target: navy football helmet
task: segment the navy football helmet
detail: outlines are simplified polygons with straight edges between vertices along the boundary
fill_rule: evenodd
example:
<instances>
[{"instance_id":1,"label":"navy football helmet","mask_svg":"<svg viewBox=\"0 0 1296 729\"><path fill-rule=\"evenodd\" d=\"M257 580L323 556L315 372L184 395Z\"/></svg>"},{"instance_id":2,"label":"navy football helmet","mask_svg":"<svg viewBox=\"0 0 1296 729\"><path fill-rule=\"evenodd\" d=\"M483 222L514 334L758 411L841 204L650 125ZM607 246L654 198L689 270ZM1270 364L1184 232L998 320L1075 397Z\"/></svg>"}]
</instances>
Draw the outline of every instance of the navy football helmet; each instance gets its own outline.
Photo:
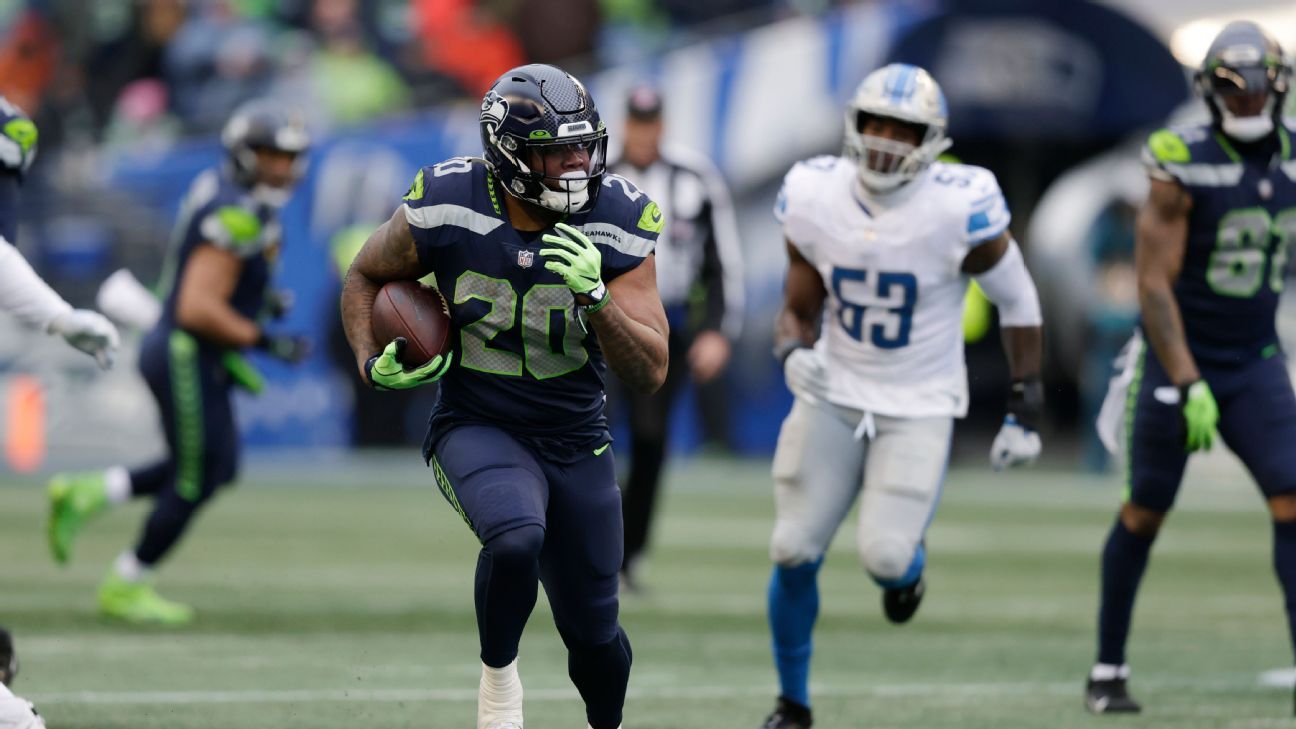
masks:
<instances>
[{"instance_id":1,"label":"navy football helmet","mask_svg":"<svg viewBox=\"0 0 1296 729\"><path fill-rule=\"evenodd\" d=\"M221 141L228 154L228 162L234 179L238 184L249 188L258 187L257 150L270 150L296 155L290 187L304 174L310 138L301 116L267 100L256 100L241 106L227 121L221 133Z\"/></svg>"},{"instance_id":2,"label":"navy football helmet","mask_svg":"<svg viewBox=\"0 0 1296 729\"><path fill-rule=\"evenodd\" d=\"M592 207L599 193L606 166L607 132L593 101L586 89L575 77L552 65L530 64L512 69L497 79L483 99L479 123L485 159L509 193L522 200L559 213L575 213ZM546 173L545 161L554 155L565 155L568 171L555 175Z\"/></svg>"},{"instance_id":3,"label":"navy football helmet","mask_svg":"<svg viewBox=\"0 0 1296 729\"><path fill-rule=\"evenodd\" d=\"M1283 105L1291 82L1292 68L1285 60L1282 49L1277 42L1255 23L1248 21L1237 21L1226 25L1209 47L1201 69L1195 74L1195 84L1206 102L1216 126L1229 136L1243 142L1256 141L1273 133L1281 123Z\"/></svg>"}]
</instances>

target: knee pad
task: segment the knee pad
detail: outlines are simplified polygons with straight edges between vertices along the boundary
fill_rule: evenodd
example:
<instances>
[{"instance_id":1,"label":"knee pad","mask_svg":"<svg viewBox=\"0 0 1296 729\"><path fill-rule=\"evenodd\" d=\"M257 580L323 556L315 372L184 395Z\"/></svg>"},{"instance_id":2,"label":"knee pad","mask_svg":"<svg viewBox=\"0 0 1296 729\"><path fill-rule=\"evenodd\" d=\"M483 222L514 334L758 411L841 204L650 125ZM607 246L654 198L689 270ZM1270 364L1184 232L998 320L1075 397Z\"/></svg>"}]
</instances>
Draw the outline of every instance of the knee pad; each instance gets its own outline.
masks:
<instances>
[{"instance_id":1,"label":"knee pad","mask_svg":"<svg viewBox=\"0 0 1296 729\"><path fill-rule=\"evenodd\" d=\"M804 531L790 525L776 524L770 545L770 557L773 562L784 567L794 567L818 560L822 555L822 550L817 544L813 544Z\"/></svg>"},{"instance_id":2,"label":"knee pad","mask_svg":"<svg viewBox=\"0 0 1296 729\"><path fill-rule=\"evenodd\" d=\"M865 569L877 582L884 584L899 581L907 577L915 561L917 550L911 542L896 535L878 535L862 542L860 546L860 558Z\"/></svg>"},{"instance_id":3,"label":"knee pad","mask_svg":"<svg viewBox=\"0 0 1296 729\"><path fill-rule=\"evenodd\" d=\"M545 534L544 528L535 524L529 524L503 532L493 537L483 545L483 550L489 554L494 565L501 566L536 564L543 547Z\"/></svg>"}]
</instances>

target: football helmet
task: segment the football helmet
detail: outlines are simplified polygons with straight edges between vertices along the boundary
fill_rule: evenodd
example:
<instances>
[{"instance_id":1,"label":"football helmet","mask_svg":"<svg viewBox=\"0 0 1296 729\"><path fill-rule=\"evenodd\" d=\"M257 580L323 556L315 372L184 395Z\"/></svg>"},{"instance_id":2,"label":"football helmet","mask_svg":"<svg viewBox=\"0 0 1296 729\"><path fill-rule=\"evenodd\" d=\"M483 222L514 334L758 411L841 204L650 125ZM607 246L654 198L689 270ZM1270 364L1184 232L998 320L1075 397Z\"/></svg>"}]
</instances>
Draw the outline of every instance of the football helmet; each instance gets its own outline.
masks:
<instances>
[{"instance_id":1,"label":"football helmet","mask_svg":"<svg viewBox=\"0 0 1296 729\"><path fill-rule=\"evenodd\" d=\"M860 183L871 192L888 193L913 180L953 143L946 136L948 111L944 96L939 86L926 70L912 65L893 63L871 72L859 85L846 109L844 146L846 155L856 161ZM873 116L890 118L922 127L920 144L913 145L861 133L867 120Z\"/></svg>"},{"instance_id":2,"label":"football helmet","mask_svg":"<svg viewBox=\"0 0 1296 729\"><path fill-rule=\"evenodd\" d=\"M1257 141L1273 133L1281 123L1283 105L1291 82L1292 66L1284 60L1283 50L1277 42L1255 23L1248 21L1235 21L1224 27L1211 44L1201 67L1195 75L1195 84L1207 104L1215 125L1230 137L1243 142Z\"/></svg>"},{"instance_id":3,"label":"football helmet","mask_svg":"<svg viewBox=\"0 0 1296 729\"><path fill-rule=\"evenodd\" d=\"M255 100L240 107L227 121L221 133L221 141L227 152L229 167L235 182L281 204L285 201L292 187L306 171L306 157L310 144L310 137L302 117L268 100ZM273 188L258 181L258 162L256 152L260 149L292 154L296 156L290 182L285 188Z\"/></svg>"},{"instance_id":4,"label":"football helmet","mask_svg":"<svg viewBox=\"0 0 1296 729\"><path fill-rule=\"evenodd\" d=\"M592 207L599 193L606 164L607 131L594 102L585 88L575 77L552 65L530 64L512 69L499 77L483 98L479 122L485 160L508 192L518 198L558 213L575 213ZM573 171L554 176L546 174L543 161L546 155L572 153L588 157L584 171Z\"/></svg>"}]
</instances>

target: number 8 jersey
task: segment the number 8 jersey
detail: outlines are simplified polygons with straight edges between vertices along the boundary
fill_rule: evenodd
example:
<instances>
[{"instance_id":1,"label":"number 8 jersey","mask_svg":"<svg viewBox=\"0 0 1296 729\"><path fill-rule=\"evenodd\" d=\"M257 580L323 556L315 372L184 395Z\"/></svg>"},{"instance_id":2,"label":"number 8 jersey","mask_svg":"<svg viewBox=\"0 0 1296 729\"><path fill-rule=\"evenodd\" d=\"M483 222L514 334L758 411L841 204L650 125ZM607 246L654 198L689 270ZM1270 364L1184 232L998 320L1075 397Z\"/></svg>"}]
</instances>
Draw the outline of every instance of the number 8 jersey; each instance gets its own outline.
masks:
<instances>
[{"instance_id":1,"label":"number 8 jersey","mask_svg":"<svg viewBox=\"0 0 1296 729\"><path fill-rule=\"evenodd\" d=\"M437 287L447 300L457 336L453 366L443 379L438 403L434 409L429 443L440 427L468 422L494 425L522 439L532 439L552 455L582 451L588 444L607 440L603 379L606 365L592 328L581 319L570 290L559 275L547 270L539 253L545 231L523 232L512 227L504 210L503 191L482 160L460 157L420 170L402 204L423 270L434 273ZM564 221L583 231L601 252L603 281L608 282L641 264L652 252L664 219L657 205L622 177L606 174L594 205L589 210L568 216Z\"/></svg>"},{"instance_id":2,"label":"number 8 jersey","mask_svg":"<svg viewBox=\"0 0 1296 729\"><path fill-rule=\"evenodd\" d=\"M1011 217L993 174L983 168L936 162L909 184L887 196L885 207L860 192L855 161L838 157L821 157L795 164L786 177L774 210L787 239L820 274L828 294L817 348L827 361L830 402L876 414L900 417L965 416L969 404L963 348L962 317L968 278L960 269L970 249L1002 234Z\"/></svg>"},{"instance_id":3,"label":"number 8 jersey","mask_svg":"<svg viewBox=\"0 0 1296 729\"><path fill-rule=\"evenodd\" d=\"M1296 161L1292 160L1291 131L1279 126L1277 137L1246 147L1235 144L1206 125L1159 130L1151 135L1142 155L1152 178L1178 183L1192 197L1184 262L1174 288L1190 351L1201 362L1218 365L1238 364L1277 352L1276 308L1284 283L1290 244L1296 237Z\"/></svg>"}]
</instances>

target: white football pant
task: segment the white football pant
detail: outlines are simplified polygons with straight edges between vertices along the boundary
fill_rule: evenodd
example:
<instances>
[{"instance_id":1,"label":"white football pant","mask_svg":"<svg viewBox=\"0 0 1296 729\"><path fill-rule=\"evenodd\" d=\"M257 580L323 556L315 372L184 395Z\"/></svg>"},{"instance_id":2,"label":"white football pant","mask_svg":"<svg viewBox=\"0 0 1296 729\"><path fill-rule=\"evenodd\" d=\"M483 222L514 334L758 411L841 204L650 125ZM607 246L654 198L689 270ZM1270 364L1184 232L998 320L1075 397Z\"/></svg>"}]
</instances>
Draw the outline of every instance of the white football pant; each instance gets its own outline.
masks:
<instances>
[{"instance_id":1,"label":"white football pant","mask_svg":"<svg viewBox=\"0 0 1296 729\"><path fill-rule=\"evenodd\" d=\"M794 566L820 559L862 488L856 544L863 567L878 581L896 580L906 575L938 504L949 454L953 422L951 417L903 418L875 415L798 397L781 428L773 464L776 516L770 551L772 560L781 565Z\"/></svg>"}]
</instances>

